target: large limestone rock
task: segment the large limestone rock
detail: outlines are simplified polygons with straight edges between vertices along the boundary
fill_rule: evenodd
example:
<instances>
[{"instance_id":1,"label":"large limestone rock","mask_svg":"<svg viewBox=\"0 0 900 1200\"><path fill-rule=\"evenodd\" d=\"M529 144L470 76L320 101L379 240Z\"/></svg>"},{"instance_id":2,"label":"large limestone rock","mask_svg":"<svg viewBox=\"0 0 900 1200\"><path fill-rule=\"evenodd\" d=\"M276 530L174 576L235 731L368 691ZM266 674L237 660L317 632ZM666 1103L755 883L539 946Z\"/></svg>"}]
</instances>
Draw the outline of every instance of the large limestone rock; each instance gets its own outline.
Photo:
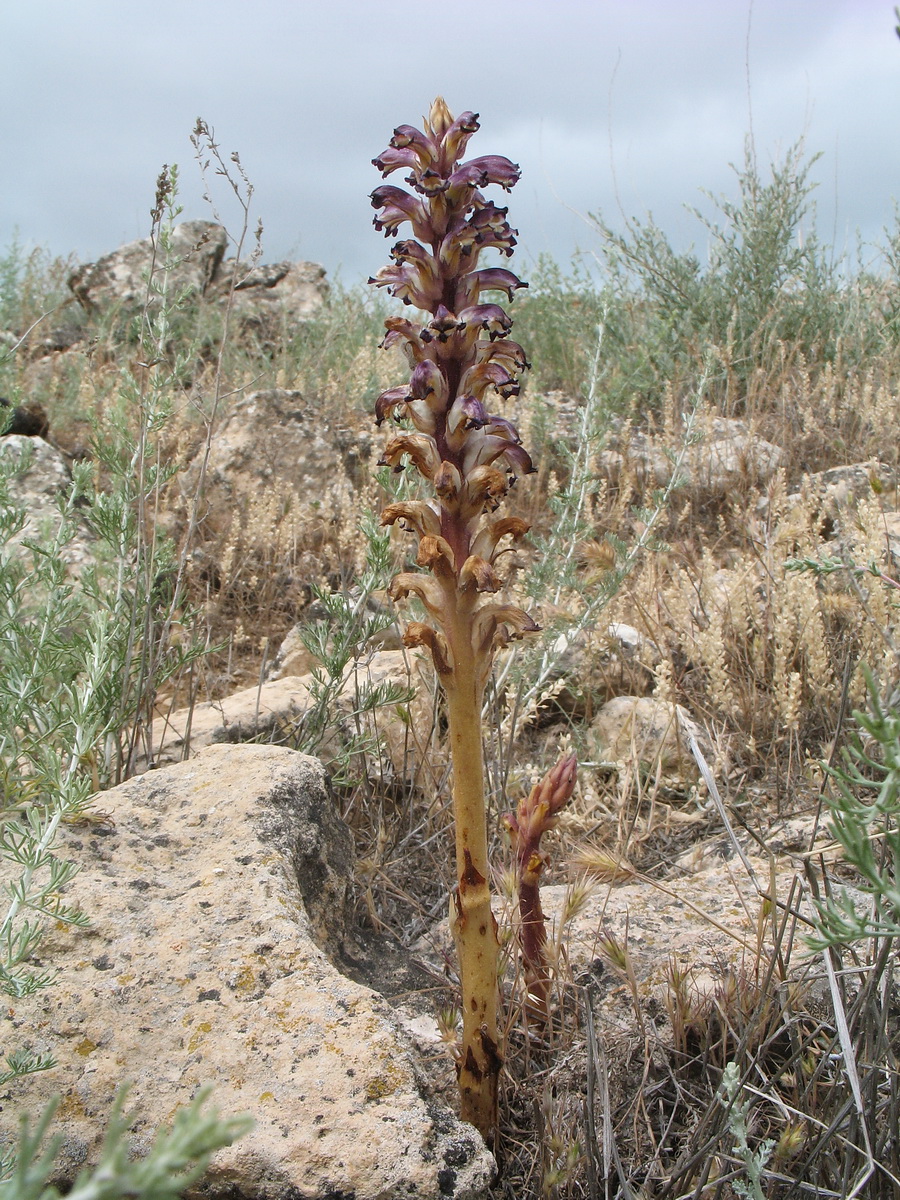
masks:
<instances>
[{"instance_id":1,"label":"large limestone rock","mask_svg":"<svg viewBox=\"0 0 900 1200\"><path fill-rule=\"evenodd\" d=\"M805 476L800 491L791 494L788 501L799 503L804 497L813 500L826 515L833 516L840 510L853 507L861 501L877 494L886 496L888 503L895 503L897 499L898 472L889 465L874 459L864 462L842 465Z\"/></svg>"},{"instance_id":2,"label":"large limestone rock","mask_svg":"<svg viewBox=\"0 0 900 1200\"><path fill-rule=\"evenodd\" d=\"M892 569L895 574L900 568L900 512L886 512L883 517L886 536L887 537Z\"/></svg>"},{"instance_id":3,"label":"large limestone rock","mask_svg":"<svg viewBox=\"0 0 900 1200\"><path fill-rule=\"evenodd\" d=\"M310 672L317 662L304 643L303 636L304 627L313 621L329 620L328 610L316 599L304 612L304 620L296 624L283 639L270 668L267 672L267 679L272 680L291 675L304 675ZM389 608L384 591L365 594L359 589L351 587L348 597L356 609L363 603L366 618L374 617L387 623L365 643L372 650L401 650L403 646L402 637L404 622L397 619L393 609Z\"/></svg>"},{"instance_id":4,"label":"large limestone rock","mask_svg":"<svg viewBox=\"0 0 900 1200\"><path fill-rule=\"evenodd\" d=\"M300 391L275 388L250 394L235 404L223 429L213 440L208 468L211 483L219 483L228 489L241 491L241 485L271 488L291 483L296 490L323 501L328 488L330 464L341 461L352 477L367 463L372 444L368 437L360 446L358 431L335 424L331 418L325 419L320 408L307 400Z\"/></svg>"},{"instance_id":5,"label":"large limestone rock","mask_svg":"<svg viewBox=\"0 0 900 1200\"><path fill-rule=\"evenodd\" d=\"M659 653L655 646L634 627L619 622L585 629L574 628L562 631L550 646L550 667L548 682L553 692L548 707L555 706L572 716L584 717L596 711L596 707L621 694L637 695L649 693L654 685L652 667L659 661Z\"/></svg>"},{"instance_id":6,"label":"large limestone rock","mask_svg":"<svg viewBox=\"0 0 900 1200\"><path fill-rule=\"evenodd\" d=\"M213 439L206 468L205 493L209 506L204 528L218 533L259 520L261 506L278 515L279 522L293 528L298 540L311 538L310 526L345 511L349 487L368 482L372 437L337 421L299 391L275 388L249 394L236 403ZM192 497L198 483L201 461L199 457L180 477L185 499Z\"/></svg>"},{"instance_id":7,"label":"large limestone rock","mask_svg":"<svg viewBox=\"0 0 900 1200\"><path fill-rule=\"evenodd\" d=\"M329 294L325 269L316 263L287 261L266 265L248 266L235 260L224 262L208 297L225 301L234 282L233 312L245 327L256 330L264 337L273 338L311 318L321 309Z\"/></svg>"},{"instance_id":8,"label":"large limestone rock","mask_svg":"<svg viewBox=\"0 0 900 1200\"><path fill-rule=\"evenodd\" d=\"M250 1112L256 1129L216 1155L203 1189L210 1196L275 1200L287 1196L314 1198L475 1197L484 1194L494 1163L477 1134L425 1095L408 1041L383 997L344 976L333 964L348 940L344 919L350 853L349 836L333 810L320 763L282 748L219 745L186 763L136 777L97 799L106 822L66 828L60 852L83 866L69 892L93 921L88 931L52 930L42 948L42 960L61 972L52 989L9 1004L5 1043L54 1053L58 1068L16 1082L0 1114L0 1141L15 1137L19 1111L37 1111L55 1091L63 1094L55 1125L62 1138L58 1183L69 1182L80 1167L96 1158L113 1095L123 1080L132 1080L129 1104L141 1114L134 1146L148 1145L153 1130L204 1084L214 1085L214 1100L225 1113Z\"/></svg>"},{"instance_id":9,"label":"large limestone rock","mask_svg":"<svg viewBox=\"0 0 900 1200\"><path fill-rule=\"evenodd\" d=\"M148 297L147 278L153 260L154 250L150 239L143 239L128 244L92 263L79 266L68 279L69 286L84 309L90 313L101 313L118 308L130 311L139 311ZM202 295L215 276L229 240L225 229L214 223L200 220L184 222L174 228L171 243L172 257L178 261L169 272L168 283L172 297L188 294Z\"/></svg>"},{"instance_id":10,"label":"large limestone rock","mask_svg":"<svg viewBox=\"0 0 900 1200\"><path fill-rule=\"evenodd\" d=\"M11 456L15 463L14 472L10 480L10 491L14 498L34 513L36 522L41 520L57 509L56 500L59 494L71 486L71 475L63 455L42 438L23 434L10 434L0 442L0 454Z\"/></svg>"},{"instance_id":11,"label":"large limestone rock","mask_svg":"<svg viewBox=\"0 0 900 1200\"><path fill-rule=\"evenodd\" d=\"M698 429L701 439L686 449L677 474L687 487L698 488L713 496L726 496L734 489L752 483L764 483L772 477L785 458L782 449L757 435L743 421L715 416ZM601 467L614 482L627 475L635 479L639 486L654 488L668 485L674 470L673 457L682 451L679 443L668 444L664 438L653 438L644 433L628 429L627 436L612 434L610 446L600 454Z\"/></svg>"},{"instance_id":12,"label":"large limestone rock","mask_svg":"<svg viewBox=\"0 0 900 1200\"><path fill-rule=\"evenodd\" d=\"M290 676L238 691L221 700L208 701L159 717L154 721L152 747L154 766L160 766L177 762L216 743L243 743L274 735L279 726L286 728L303 717L311 704L310 688L311 676L304 677Z\"/></svg>"},{"instance_id":13,"label":"large limestone rock","mask_svg":"<svg viewBox=\"0 0 900 1200\"><path fill-rule=\"evenodd\" d=\"M203 298L222 307L234 287L232 314L243 324L273 338L313 316L329 295L324 268L314 263L288 261L266 265L224 259L229 239L225 228L213 222L195 220L182 223L173 229L167 282L170 298ZM146 288L150 269L161 271L163 263L149 238L132 242L92 263L80 265L69 277L68 284L83 309L94 315L120 310L129 315L139 312L146 302L155 307L160 301L158 294Z\"/></svg>"},{"instance_id":14,"label":"large limestone rock","mask_svg":"<svg viewBox=\"0 0 900 1200\"><path fill-rule=\"evenodd\" d=\"M793 509L805 507L817 517L820 534L826 538L841 537L861 503L876 497L887 511L895 510L900 502L900 474L888 464L873 459L869 461L843 465L805 476L798 491L791 493L786 500Z\"/></svg>"},{"instance_id":15,"label":"large limestone rock","mask_svg":"<svg viewBox=\"0 0 900 1200\"><path fill-rule=\"evenodd\" d=\"M551 944L561 937L567 967L577 979L586 971L593 977L605 1036L614 1036L617 1031L635 1032L633 997L626 985L620 954L626 950L643 1000L654 996L662 1013L670 994L672 965L688 976L699 1007L705 998L712 999L734 971L750 973L760 946L764 955L772 925L759 921L764 901L757 888L768 889L772 877L770 862L746 846L746 861L755 873L754 881L733 849L719 837L691 848L665 880L637 879L624 861L613 872L611 856L609 876L616 875L613 883L596 883L576 914L568 920L570 888L559 884L542 888L542 902L551 930ZM798 866L782 856L776 874L778 900L787 902ZM803 901L804 915L811 916L811 905Z\"/></svg>"}]
</instances>

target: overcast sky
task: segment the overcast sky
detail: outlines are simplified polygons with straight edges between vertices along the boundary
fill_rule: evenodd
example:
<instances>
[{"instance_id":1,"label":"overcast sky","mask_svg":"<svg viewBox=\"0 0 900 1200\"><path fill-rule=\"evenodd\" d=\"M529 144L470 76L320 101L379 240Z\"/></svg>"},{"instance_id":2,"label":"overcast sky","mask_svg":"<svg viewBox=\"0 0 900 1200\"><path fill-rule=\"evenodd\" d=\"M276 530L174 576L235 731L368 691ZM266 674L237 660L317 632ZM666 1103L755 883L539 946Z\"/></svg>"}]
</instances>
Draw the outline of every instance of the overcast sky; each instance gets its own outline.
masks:
<instances>
[{"instance_id":1,"label":"overcast sky","mask_svg":"<svg viewBox=\"0 0 900 1200\"><path fill-rule=\"evenodd\" d=\"M584 216L599 209L612 224L649 212L680 246L705 244L703 229L684 214L684 204L704 204L700 189L735 196L733 163L740 164L749 132L761 167L778 160L798 139L823 156L814 169L820 233L841 252L855 248L857 232L871 245L893 220L893 197L900 197L900 55L892 3L881 0L575 0L430 0L150 0L8 0L0 6L0 90L3 124L0 248L13 239L89 260L147 233L156 177L163 163L179 163L185 218L208 217L188 135L199 115L212 126L224 151L237 150L255 189L253 212L263 223L266 261L289 257L314 260L349 283L378 269L388 246L372 228L368 194L380 180L370 160L386 146L395 124L417 124L435 94L443 94L455 112L474 108L482 120L469 154L503 153L521 165L524 177L508 199L511 223L520 230L519 274L544 251L563 261L598 244ZM235 212L220 192L226 224L234 225Z\"/></svg>"}]
</instances>

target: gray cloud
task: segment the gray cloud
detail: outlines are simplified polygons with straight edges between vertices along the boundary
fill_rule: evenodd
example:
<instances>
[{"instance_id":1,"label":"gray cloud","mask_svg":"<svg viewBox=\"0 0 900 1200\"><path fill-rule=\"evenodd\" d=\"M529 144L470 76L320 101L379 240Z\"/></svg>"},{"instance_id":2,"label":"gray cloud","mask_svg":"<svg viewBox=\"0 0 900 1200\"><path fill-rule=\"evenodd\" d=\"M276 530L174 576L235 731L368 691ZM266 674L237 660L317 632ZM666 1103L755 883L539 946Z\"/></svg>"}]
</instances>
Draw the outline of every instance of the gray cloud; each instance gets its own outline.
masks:
<instances>
[{"instance_id":1,"label":"gray cloud","mask_svg":"<svg viewBox=\"0 0 900 1200\"><path fill-rule=\"evenodd\" d=\"M805 135L809 151L824 151L814 174L824 236L852 245L857 227L869 241L892 219L892 197L900 192L895 138L900 60L891 4L852 0L756 0L753 6L709 0L563 0L490 6L470 0L439 6L343 1L286 4L284 0L160 0L150 7L123 0L32 0L1 16L6 186L0 199L0 242L8 244L16 228L24 240L90 258L147 232L155 178L163 162L179 162L186 216L204 215L188 135L198 114L210 121L227 152L237 148L256 189L254 211L265 223L267 257L308 256L353 279L378 268L386 249L371 229L367 194L378 181L369 160L386 144L395 123L417 121L437 92L454 107L480 110L479 152L504 152L521 163L524 177L510 201L526 257L548 252L565 261L578 245L590 247L597 241L579 215L600 209L613 222L651 210L659 224L682 239L704 236L684 215L682 204L702 202L700 188L735 194L731 163L740 163L750 121L761 166Z\"/></svg>"}]
</instances>

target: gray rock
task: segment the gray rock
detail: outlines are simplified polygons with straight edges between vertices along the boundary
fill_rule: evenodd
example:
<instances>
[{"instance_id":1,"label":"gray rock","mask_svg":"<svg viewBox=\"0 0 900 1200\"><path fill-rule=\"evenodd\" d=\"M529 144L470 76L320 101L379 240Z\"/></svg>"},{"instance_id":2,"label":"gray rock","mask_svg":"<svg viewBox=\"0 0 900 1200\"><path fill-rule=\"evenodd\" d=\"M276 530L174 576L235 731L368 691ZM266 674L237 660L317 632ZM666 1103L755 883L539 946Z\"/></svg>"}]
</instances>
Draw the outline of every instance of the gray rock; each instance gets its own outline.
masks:
<instances>
[{"instance_id":1,"label":"gray rock","mask_svg":"<svg viewBox=\"0 0 900 1200\"><path fill-rule=\"evenodd\" d=\"M678 787L691 786L699 777L699 771L689 747L689 736L695 737L702 752L711 764L717 756L707 736L683 707L657 697L618 696L605 704L590 727L589 740L595 750L593 756L599 760L627 764L637 771L641 766L660 782Z\"/></svg>"},{"instance_id":2,"label":"gray rock","mask_svg":"<svg viewBox=\"0 0 900 1200\"><path fill-rule=\"evenodd\" d=\"M311 671L316 662L303 641L303 629L311 623L329 619L328 612L319 601L315 600L304 612L304 619L288 631L281 643L266 674L267 679L273 680L292 675L304 675ZM364 603L364 612L367 619L375 617L386 622L385 626L366 641L366 648L372 650L402 650L403 623L395 618L393 609L389 607L384 592L376 592L363 596L358 588L351 588L348 595L349 602L357 608L360 600Z\"/></svg>"},{"instance_id":3,"label":"gray rock","mask_svg":"<svg viewBox=\"0 0 900 1200\"><path fill-rule=\"evenodd\" d=\"M255 328L264 338L276 338L312 317L321 309L329 294L325 269L316 263L287 261L269 265L248 266L232 259L223 264L208 298L225 301L234 282L233 312L245 327Z\"/></svg>"},{"instance_id":4,"label":"gray rock","mask_svg":"<svg viewBox=\"0 0 900 1200\"><path fill-rule=\"evenodd\" d=\"M90 313L105 313L116 308L132 312L140 311L148 297L147 278L153 259L153 245L149 238L130 243L97 261L78 267L68 279L69 286L83 308ZM214 278L224 255L228 240L226 230L215 223L200 220L185 222L175 227L172 236L172 251L177 261L170 271L168 281L171 298L187 293L202 295ZM151 304L158 303L158 299L151 294L148 299ZM157 260L157 270L163 264Z\"/></svg>"},{"instance_id":5,"label":"gray rock","mask_svg":"<svg viewBox=\"0 0 900 1200\"><path fill-rule=\"evenodd\" d=\"M652 667L659 659L658 651L639 631L626 624L616 623L600 627L562 631L550 646L552 665L549 680L555 684L553 703L568 714L582 717L595 710L596 706L624 693L632 696L650 693L654 684Z\"/></svg>"},{"instance_id":6,"label":"gray rock","mask_svg":"<svg viewBox=\"0 0 900 1200\"><path fill-rule=\"evenodd\" d=\"M283 639L267 671L267 680L271 681L290 676L300 676L308 674L315 664L315 658L307 648L301 635L303 626L299 623L290 629Z\"/></svg>"},{"instance_id":7,"label":"gray rock","mask_svg":"<svg viewBox=\"0 0 900 1200\"><path fill-rule=\"evenodd\" d=\"M568 966L576 977L589 970L599 980L598 997L604 1034L634 1030L635 1018L631 997L606 949L610 946L626 947L642 997L655 996L663 1012L670 992L670 974L673 964L687 973L699 1005L703 996L713 997L723 978L753 962L759 935L758 913L762 902L754 884L730 846L721 837L697 844L659 888L650 879L636 879L622 861L614 884L597 884L572 920L564 921L568 888L560 884L542 888L542 901L547 918L556 931L562 930ZM796 874L790 864L781 859L777 876L778 897L786 901ZM762 886L769 885L771 865L765 858L744 850ZM804 914L811 915L811 904L803 903Z\"/></svg>"},{"instance_id":8,"label":"gray rock","mask_svg":"<svg viewBox=\"0 0 900 1200\"><path fill-rule=\"evenodd\" d=\"M742 484L767 482L782 464L784 457L782 449L754 434L744 422L730 418L714 417L698 430L703 436L697 444L688 447L681 462L679 476L687 487L697 487L713 495L723 496ZM629 429L627 439L615 434L610 435L609 446L599 456L601 466L615 482L624 474L631 474L641 487L666 487L673 474L675 457L682 448L677 444L668 445L663 438L651 438L647 434Z\"/></svg>"},{"instance_id":9,"label":"gray rock","mask_svg":"<svg viewBox=\"0 0 900 1200\"><path fill-rule=\"evenodd\" d=\"M890 556L890 569L895 574L900 568L900 513L891 511L883 513L883 518Z\"/></svg>"},{"instance_id":10,"label":"gray rock","mask_svg":"<svg viewBox=\"0 0 900 1200\"><path fill-rule=\"evenodd\" d=\"M41 956L60 970L53 988L10 1004L10 1043L55 1054L58 1068L17 1081L15 1103L0 1111L0 1141L15 1137L18 1111L38 1111L55 1091L63 1093L55 1127L63 1138L56 1183L66 1184L85 1162L95 1162L112 1098L122 1081L132 1080L129 1103L140 1115L135 1134L137 1147L203 1084L213 1084L215 1102L223 1113L250 1112L256 1129L216 1155L204 1183L204 1195L232 1200L353 1196L358 1200L483 1196L493 1174L493 1160L476 1132L426 1096L410 1042L383 997L344 976L332 962L344 945L350 838L331 807L322 767L316 760L276 747L219 745L186 763L140 776L97 798L107 822L65 828L60 852L83 866L68 892L93 921L88 931L51 929Z\"/></svg>"},{"instance_id":11,"label":"gray rock","mask_svg":"<svg viewBox=\"0 0 900 1200\"><path fill-rule=\"evenodd\" d=\"M207 466L205 494L210 506L206 529L224 533L230 525L218 530L217 521L244 523L258 510L261 497L292 520L298 512L307 516L313 507L324 513L341 511L349 483L355 486L368 482L372 436L334 421L332 416L305 398L300 391L276 388L248 394L234 406L222 427L213 437ZM201 461L197 458L179 478L185 498L191 498L197 486Z\"/></svg>"},{"instance_id":12,"label":"gray rock","mask_svg":"<svg viewBox=\"0 0 900 1200\"><path fill-rule=\"evenodd\" d=\"M172 261L168 276L169 297L199 297L222 306L234 287L233 314L246 326L252 326L269 338L281 335L319 311L329 292L324 268L314 263L289 261L268 265L255 265L234 260L223 261L229 240L226 230L216 223L197 220L176 225L172 235ZM120 310L127 315L134 315L148 302L151 307L159 303L159 297L147 289L147 278L155 259L151 239L142 239L126 245L93 263L81 265L69 276L68 285L85 311L94 315ZM80 336L57 330L52 345L48 342L46 349L65 349ZM155 269L160 270L163 261L157 256Z\"/></svg>"},{"instance_id":13,"label":"gray rock","mask_svg":"<svg viewBox=\"0 0 900 1200\"><path fill-rule=\"evenodd\" d=\"M238 691L221 700L202 702L157 718L153 725L152 753L154 766L160 766L179 762L189 754L196 754L208 746L219 743L239 744L273 734L276 729L299 720L309 707L311 676L301 677L289 676Z\"/></svg>"},{"instance_id":14,"label":"gray rock","mask_svg":"<svg viewBox=\"0 0 900 1200\"><path fill-rule=\"evenodd\" d=\"M79 344L84 339L84 331L76 326L68 325L53 328L42 334L37 340L37 344L44 353L62 353Z\"/></svg>"},{"instance_id":15,"label":"gray rock","mask_svg":"<svg viewBox=\"0 0 900 1200\"><path fill-rule=\"evenodd\" d=\"M800 489L788 495L788 503L796 506L806 501L819 516L827 533L834 532L836 522L841 512L854 509L859 502L877 495L882 496L888 508L894 508L898 501L898 486L900 478L894 468L877 460L843 465L805 476Z\"/></svg>"}]
</instances>

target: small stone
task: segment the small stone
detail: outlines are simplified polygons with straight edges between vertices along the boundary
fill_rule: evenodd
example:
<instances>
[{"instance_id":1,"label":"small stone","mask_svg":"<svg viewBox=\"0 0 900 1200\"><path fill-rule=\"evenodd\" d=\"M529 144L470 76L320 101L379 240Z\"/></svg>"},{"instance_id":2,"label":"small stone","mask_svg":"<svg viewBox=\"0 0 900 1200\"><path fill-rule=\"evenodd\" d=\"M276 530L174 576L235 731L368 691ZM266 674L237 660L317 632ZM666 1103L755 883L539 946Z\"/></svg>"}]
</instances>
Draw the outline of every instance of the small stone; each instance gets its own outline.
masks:
<instances>
[{"instance_id":1,"label":"small stone","mask_svg":"<svg viewBox=\"0 0 900 1200\"><path fill-rule=\"evenodd\" d=\"M683 707L656 697L619 696L605 704L590 728L590 738L594 748L592 757L611 762L624 762L646 771L661 782L680 787L691 786L699 779L699 770L690 749L689 738L693 736L707 761L713 763L715 752L704 732Z\"/></svg>"}]
</instances>

